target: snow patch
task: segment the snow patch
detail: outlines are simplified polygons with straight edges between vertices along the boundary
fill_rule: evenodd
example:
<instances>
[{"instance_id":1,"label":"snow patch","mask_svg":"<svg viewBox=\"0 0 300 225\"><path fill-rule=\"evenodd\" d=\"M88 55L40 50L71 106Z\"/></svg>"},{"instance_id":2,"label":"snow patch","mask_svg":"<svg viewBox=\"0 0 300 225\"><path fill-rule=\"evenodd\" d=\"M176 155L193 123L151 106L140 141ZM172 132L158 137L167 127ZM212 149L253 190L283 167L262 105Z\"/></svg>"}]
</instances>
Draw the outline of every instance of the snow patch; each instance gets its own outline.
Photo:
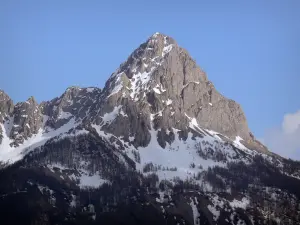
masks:
<instances>
[{"instance_id":1,"label":"snow patch","mask_svg":"<svg viewBox=\"0 0 300 225\"><path fill-rule=\"evenodd\" d=\"M195 203L192 198L191 201L190 205L192 209L194 222L194 225L200 225L200 221L199 216L200 218L200 214L197 208L197 200L195 196L196 205Z\"/></svg>"},{"instance_id":2,"label":"snow patch","mask_svg":"<svg viewBox=\"0 0 300 225\"><path fill-rule=\"evenodd\" d=\"M188 85L192 83L199 84L201 84L199 82L195 81L189 81L191 82L187 82L182 88L183 89L185 89Z\"/></svg>"},{"instance_id":3,"label":"snow patch","mask_svg":"<svg viewBox=\"0 0 300 225\"><path fill-rule=\"evenodd\" d=\"M155 34L154 33L152 37L156 38L156 37L161 33L157 32Z\"/></svg>"},{"instance_id":4,"label":"snow patch","mask_svg":"<svg viewBox=\"0 0 300 225\"><path fill-rule=\"evenodd\" d=\"M129 136L129 141L132 142L136 139L135 138L134 136Z\"/></svg>"},{"instance_id":5,"label":"snow patch","mask_svg":"<svg viewBox=\"0 0 300 225\"><path fill-rule=\"evenodd\" d=\"M116 78L116 80L110 84L110 89L113 84L114 86L112 90L111 90L109 95L106 97L108 98L113 95L117 94L118 92L122 90L123 86L123 81L122 83L121 77L123 73L122 71L121 73L115 74L113 74L111 78L117 77Z\"/></svg>"},{"instance_id":6,"label":"snow patch","mask_svg":"<svg viewBox=\"0 0 300 225\"><path fill-rule=\"evenodd\" d=\"M248 148L247 148L239 141L243 140L240 136L236 136L236 137L233 143L235 146L236 147L244 150L248 150Z\"/></svg>"},{"instance_id":7,"label":"snow patch","mask_svg":"<svg viewBox=\"0 0 300 225\"><path fill-rule=\"evenodd\" d=\"M61 111L58 116L58 119L68 119L73 116L72 115L70 112L67 112Z\"/></svg>"},{"instance_id":8,"label":"snow patch","mask_svg":"<svg viewBox=\"0 0 300 225\"><path fill-rule=\"evenodd\" d=\"M248 198L244 197L244 198L241 199L243 200L239 200L241 201L235 199L231 202L229 202L229 205L233 208L239 208L246 209L246 208L249 204L250 202Z\"/></svg>"},{"instance_id":9,"label":"snow patch","mask_svg":"<svg viewBox=\"0 0 300 225\"><path fill-rule=\"evenodd\" d=\"M121 108L120 113L123 117L128 117L128 115L124 113L123 108L122 110Z\"/></svg>"},{"instance_id":10,"label":"snow patch","mask_svg":"<svg viewBox=\"0 0 300 225\"><path fill-rule=\"evenodd\" d=\"M217 221L220 215L220 211L217 210L216 207L212 206L213 205L208 205L207 207L209 210L213 215L214 220Z\"/></svg>"},{"instance_id":11,"label":"snow patch","mask_svg":"<svg viewBox=\"0 0 300 225\"><path fill-rule=\"evenodd\" d=\"M76 195L72 194L71 197L72 195L72 199L70 203L70 207L75 208L76 208Z\"/></svg>"},{"instance_id":12,"label":"snow patch","mask_svg":"<svg viewBox=\"0 0 300 225\"><path fill-rule=\"evenodd\" d=\"M157 94L161 94L160 90L158 88L154 87L153 89L155 93L156 92Z\"/></svg>"},{"instance_id":13,"label":"snow patch","mask_svg":"<svg viewBox=\"0 0 300 225\"><path fill-rule=\"evenodd\" d=\"M90 176L87 174L82 174L81 173L80 182L79 186L82 188L90 187L97 188L101 186L106 183L108 183L110 182L104 179L101 179L99 175L97 174L92 175Z\"/></svg>"},{"instance_id":14,"label":"snow patch","mask_svg":"<svg viewBox=\"0 0 300 225\"><path fill-rule=\"evenodd\" d=\"M139 73L132 75L134 76L130 79L131 81L131 91L130 97L136 101L139 99L135 96L139 94L143 87L144 89L146 85L150 80L151 76L151 75L155 67L152 67L150 71L151 72L142 72L144 73L138 72Z\"/></svg>"},{"instance_id":15,"label":"snow patch","mask_svg":"<svg viewBox=\"0 0 300 225\"><path fill-rule=\"evenodd\" d=\"M89 93L94 91L96 89L94 88L88 87L90 88L86 88L86 92L88 92Z\"/></svg>"},{"instance_id":16,"label":"snow patch","mask_svg":"<svg viewBox=\"0 0 300 225\"><path fill-rule=\"evenodd\" d=\"M173 44L168 44L167 37L164 37L164 45L165 45L162 52L162 57L163 57L171 51L173 47Z\"/></svg>"},{"instance_id":17,"label":"snow patch","mask_svg":"<svg viewBox=\"0 0 300 225\"><path fill-rule=\"evenodd\" d=\"M106 113L104 114L102 118L103 122L102 121L103 126L105 124L110 124L114 119L115 121L115 119L119 113L121 108L122 108L122 105L118 105L120 106L115 106L112 112Z\"/></svg>"},{"instance_id":18,"label":"snow patch","mask_svg":"<svg viewBox=\"0 0 300 225\"><path fill-rule=\"evenodd\" d=\"M166 102L167 107L168 106L172 104L172 100L170 99L169 98Z\"/></svg>"}]
</instances>

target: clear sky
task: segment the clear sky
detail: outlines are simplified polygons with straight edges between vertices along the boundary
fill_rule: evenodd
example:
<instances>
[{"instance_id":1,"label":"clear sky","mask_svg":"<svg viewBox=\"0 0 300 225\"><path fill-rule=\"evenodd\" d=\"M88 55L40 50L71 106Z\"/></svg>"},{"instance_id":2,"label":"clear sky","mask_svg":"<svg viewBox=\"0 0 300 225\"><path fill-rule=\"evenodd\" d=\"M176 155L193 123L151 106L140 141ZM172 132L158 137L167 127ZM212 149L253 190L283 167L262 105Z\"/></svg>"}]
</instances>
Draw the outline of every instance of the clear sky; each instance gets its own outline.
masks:
<instances>
[{"instance_id":1,"label":"clear sky","mask_svg":"<svg viewBox=\"0 0 300 225\"><path fill-rule=\"evenodd\" d=\"M71 85L103 87L106 80L110 75L129 55L137 47L156 31L172 36L180 46L186 48L197 62L207 73L208 77L222 94L239 102L246 114L250 128L256 136L266 141L269 130L276 129L283 131L284 115L296 113L300 108L300 0L295 0L207 1L120 1L75 1L65 1L1 0L0 5L0 88L7 92L15 102L25 100L32 95L39 101L49 100L63 93L66 88Z\"/></svg>"}]
</instances>

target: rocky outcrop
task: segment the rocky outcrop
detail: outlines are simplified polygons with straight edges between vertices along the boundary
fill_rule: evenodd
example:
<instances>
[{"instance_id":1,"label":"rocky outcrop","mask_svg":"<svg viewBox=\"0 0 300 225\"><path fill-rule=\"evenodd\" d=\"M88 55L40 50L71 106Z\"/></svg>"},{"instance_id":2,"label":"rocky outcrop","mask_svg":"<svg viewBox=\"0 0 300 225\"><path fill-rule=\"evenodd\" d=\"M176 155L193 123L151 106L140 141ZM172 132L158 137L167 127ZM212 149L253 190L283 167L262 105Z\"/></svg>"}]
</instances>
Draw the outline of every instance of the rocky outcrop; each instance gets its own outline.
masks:
<instances>
[{"instance_id":1,"label":"rocky outcrop","mask_svg":"<svg viewBox=\"0 0 300 225\"><path fill-rule=\"evenodd\" d=\"M30 97L27 101L18 103L14 105L12 100L2 91L0 93L0 122L2 125L6 124L6 126L1 126L0 129L1 138L0 139L1 144L4 133L5 131L5 135L12 140L11 146L17 146L23 143L24 140L30 137L38 132L42 125L42 116L37 103L34 98L35 97ZM6 130L2 130L4 127Z\"/></svg>"},{"instance_id":2,"label":"rocky outcrop","mask_svg":"<svg viewBox=\"0 0 300 225\"><path fill-rule=\"evenodd\" d=\"M56 129L60 127L67 122L72 118L75 118L75 120L82 120L89 115L93 108L98 104L100 98L101 90L102 89L90 87L88 88L70 87L59 97L47 102L42 102L40 105L41 111L43 115L47 116L46 126Z\"/></svg>"},{"instance_id":3,"label":"rocky outcrop","mask_svg":"<svg viewBox=\"0 0 300 225\"><path fill-rule=\"evenodd\" d=\"M37 134L42 125L43 119L40 111L39 106L34 97L30 97L27 101L18 103L15 105L13 113L13 122L10 134L10 138L14 140L13 145L17 146L30 137L34 134Z\"/></svg>"},{"instance_id":4,"label":"rocky outcrop","mask_svg":"<svg viewBox=\"0 0 300 225\"><path fill-rule=\"evenodd\" d=\"M13 102L9 97L4 91L0 90L0 124L12 113L14 105L13 106ZM1 126L0 127L0 145L2 142L3 136L3 132L5 132Z\"/></svg>"},{"instance_id":5,"label":"rocky outcrop","mask_svg":"<svg viewBox=\"0 0 300 225\"><path fill-rule=\"evenodd\" d=\"M0 90L0 120L1 122L8 116L12 113L14 105L12 100L10 98L4 91Z\"/></svg>"}]
</instances>

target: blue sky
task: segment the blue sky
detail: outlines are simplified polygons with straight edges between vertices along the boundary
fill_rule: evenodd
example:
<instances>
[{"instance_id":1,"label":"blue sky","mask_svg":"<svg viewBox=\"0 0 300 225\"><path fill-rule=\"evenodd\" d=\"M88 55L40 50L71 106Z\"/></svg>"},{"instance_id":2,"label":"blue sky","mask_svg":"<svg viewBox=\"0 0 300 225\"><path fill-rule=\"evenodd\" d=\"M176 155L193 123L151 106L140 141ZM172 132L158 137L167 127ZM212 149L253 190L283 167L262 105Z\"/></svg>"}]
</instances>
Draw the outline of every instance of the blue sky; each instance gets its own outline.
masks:
<instances>
[{"instance_id":1,"label":"blue sky","mask_svg":"<svg viewBox=\"0 0 300 225\"><path fill-rule=\"evenodd\" d=\"M15 102L25 100L32 95L39 101L48 100L61 94L70 85L103 87L106 80L110 75L129 55L137 47L156 31L172 36L180 46L186 48L197 62L207 73L208 77L222 94L239 102L246 114L250 128L256 136L264 139L274 128L283 131L284 116L295 113L300 109L299 91L300 80L300 0L280 1L272 0L232 1L94 1L32 1L10 1L2 0L0 4L0 88L7 92Z\"/></svg>"}]
</instances>

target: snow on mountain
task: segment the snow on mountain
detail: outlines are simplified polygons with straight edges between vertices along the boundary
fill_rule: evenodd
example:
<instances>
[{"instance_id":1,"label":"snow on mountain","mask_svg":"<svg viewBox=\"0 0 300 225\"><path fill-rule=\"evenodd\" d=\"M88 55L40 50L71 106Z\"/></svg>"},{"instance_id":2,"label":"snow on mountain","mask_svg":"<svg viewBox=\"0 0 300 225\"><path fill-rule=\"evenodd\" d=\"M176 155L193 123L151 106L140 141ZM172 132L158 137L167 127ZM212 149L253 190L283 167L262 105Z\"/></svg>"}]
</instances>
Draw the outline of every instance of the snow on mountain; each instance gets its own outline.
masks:
<instances>
[{"instance_id":1,"label":"snow on mountain","mask_svg":"<svg viewBox=\"0 0 300 225\"><path fill-rule=\"evenodd\" d=\"M173 134L173 140L169 142L167 141L164 147L158 142L158 133L163 131L161 128L155 129L153 125L154 118L158 116L162 116L162 111L149 115L150 125L150 141L146 147L140 146L135 146L130 143L136 139L130 136L127 142L120 137L103 130L104 126L110 126L119 116L128 117L121 104L113 107L112 111L108 111L103 114L100 125L92 124L91 127L95 129L100 137L104 139L118 149L123 149L126 153L136 164L136 168L141 172L146 174L151 173L157 174L160 180L166 179L172 181L176 178L194 180L197 184L202 182L199 177L196 179L199 173L215 166L226 167L228 162L237 161L242 161L247 164L252 163L252 157L258 153L244 146L241 142L243 139L238 136L229 143L230 138L218 132L203 128L199 124L196 118L193 118L184 113L184 115L188 120L188 125L191 130L187 132L186 138L180 137L181 130L173 127L168 128L168 135ZM32 150L43 145L49 140L55 137L65 138L71 135L70 130L77 128L75 135L87 134L89 131L84 128L78 128L82 123L82 119L74 117L70 110L76 105L76 101L81 101L82 97L78 100L76 96L80 96L83 89L77 88L73 88L67 90L63 96L50 102L54 110L60 109L56 117L59 120L67 120L60 127L54 128L48 126L51 114L48 116L43 115L43 124L36 134L24 141L23 143L16 147L11 146L12 141L8 135L11 131L13 118L8 119L1 127L3 131L3 139L0 148L0 161L12 163L21 159ZM134 97L139 92L139 88L151 81L149 74L144 73L144 78L133 74L132 81L132 88L130 96ZM159 95L165 91L162 86L157 84L153 89ZM87 88L85 93L91 93L96 90L93 88ZM174 103L168 98L165 103L168 106ZM274 159L264 154L260 154L271 161ZM121 80L118 74L111 76ZM151 43L157 39L150 39L149 43ZM166 39L164 36L164 44L167 44ZM90 110L91 106L84 110ZM77 95L72 94L74 90ZM139 87L134 86L139 83ZM225 142L222 137L226 138ZM183 87L186 87L190 82ZM138 100L133 98L134 101Z\"/></svg>"},{"instance_id":2,"label":"snow on mountain","mask_svg":"<svg viewBox=\"0 0 300 225\"><path fill-rule=\"evenodd\" d=\"M3 132L3 138L2 142L0 146L0 160L5 163L13 163L21 159L30 152L43 145L52 138L62 135L66 135L66 133L75 128L78 124L74 119L68 120L70 121L57 129L50 129L44 125L47 121L47 116L44 116L44 124L43 128L40 128L37 134L34 135L26 140L20 145L17 147L11 146L12 141L7 134L9 133L11 128L10 125L11 124L10 120L7 120L4 125L0 124L1 128Z\"/></svg>"},{"instance_id":3,"label":"snow on mountain","mask_svg":"<svg viewBox=\"0 0 300 225\"><path fill-rule=\"evenodd\" d=\"M120 92L125 89L123 95L127 96L126 93L128 91L130 98L137 102L141 97L144 97L143 92L149 90L149 86L152 81L152 75L156 68L162 65L165 57L172 49L174 45L174 41L168 37L160 33L156 33L149 38L146 43L139 48L131 54L127 61L122 64L115 73L113 73L108 82L109 86L108 85L109 92L107 97L109 97ZM157 92L160 92L158 88L154 87L153 90ZM126 77L130 79L128 81Z\"/></svg>"},{"instance_id":4,"label":"snow on mountain","mask_svg":"<svg viewBox=\"0 0 300 225\"><path fill-rule=\"evenodd\" d=\"M6 196L27 193L25 199L26 204L33 199L32 205L42 202L53 210L53 215L59 215L66 220L78 215L94 220L108 212L114 215L122 215L124 205L136 213L135 209L145 209L146 214L151 214L150 218L144 215L140 220L159 219L149 224L165 224L165 220L172 224L262 224L266 221L284 222L287 215L290 221L297 221L300 194L297 188L300 178L300 168L299 163L276 156L254 138L248 127L246 118L239 104L221 95L208 79L205 73L190 56L186 50L180 47L172 38L156 32L145 43L141 44L115 72L110 76L103 89L70 87L61 96L39 104L31 97L26 102L14 104L4 92L0 91L0 159L2 171L0 177L7 182L0 183L0 207L6 203L1 196ZM35 181L41 194L32 194ZM131 216L122 221L131 221ZM57 211L61 206L65 211Z\"/></svg>"}]
</instances>

